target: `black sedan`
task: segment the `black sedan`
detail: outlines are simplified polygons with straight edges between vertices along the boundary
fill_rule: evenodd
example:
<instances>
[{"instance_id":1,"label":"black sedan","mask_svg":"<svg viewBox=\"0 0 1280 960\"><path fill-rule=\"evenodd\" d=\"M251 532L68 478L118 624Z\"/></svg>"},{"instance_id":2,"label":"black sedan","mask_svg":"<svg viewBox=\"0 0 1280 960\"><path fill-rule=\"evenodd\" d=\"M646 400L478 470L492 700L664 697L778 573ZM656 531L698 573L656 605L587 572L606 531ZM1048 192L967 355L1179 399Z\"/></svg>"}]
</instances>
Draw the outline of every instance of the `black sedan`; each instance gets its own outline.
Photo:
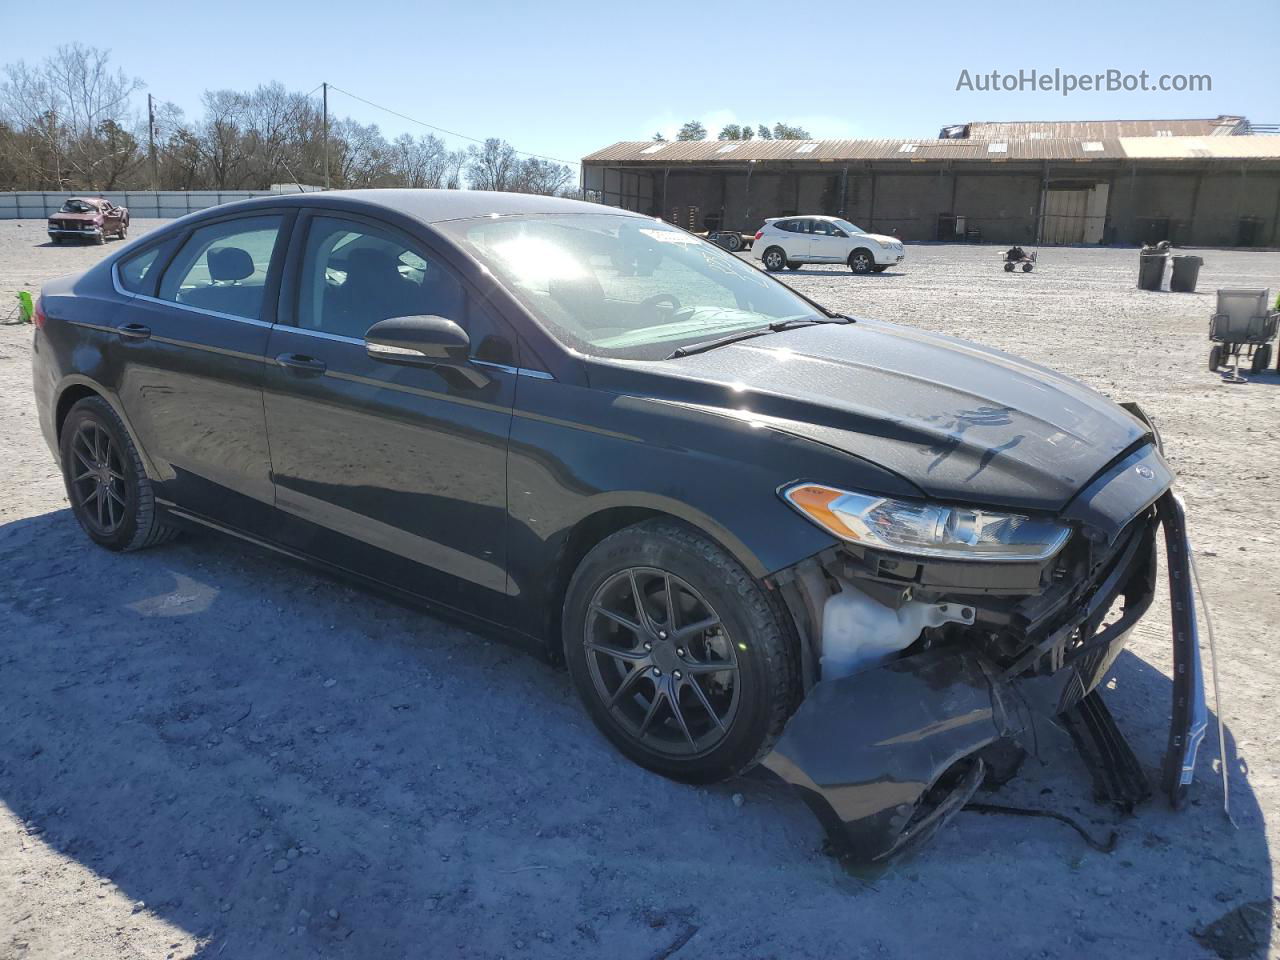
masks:
<instances>
[{"instance_id":1,"label":"black sedan","mask_svg":"<svg viewBox=\"0 0 1280 960\"><path fill-rule=\"evenodd\" d=\"M1116 736L1094 689L1153 596L1157 527L1163 520L1175 563L1186 552L1171 477L1150 422L1066 377L993 350L899 326L838 316L714 245L652 217L575 201L478 192L357 191L247 200L177 220L76 276L49 283L38 304L33 377L41 427L62 468L74 514L91 540L114 551L151 546L192 524L217 530L470 617L563 661L598 728L633 761L684 782L719 781L762 762L798 787L854 856L878 859L927 834L978 788L998 747L1034 736L1035 717L1089 713L1098 737ZM1170 744L1165 784L1175 799L1184 790L1205 717L1199 687L1187 679ZM1199 680L1194 636L1177 648L1184 674Z\"/></svg>"}]
</instances>

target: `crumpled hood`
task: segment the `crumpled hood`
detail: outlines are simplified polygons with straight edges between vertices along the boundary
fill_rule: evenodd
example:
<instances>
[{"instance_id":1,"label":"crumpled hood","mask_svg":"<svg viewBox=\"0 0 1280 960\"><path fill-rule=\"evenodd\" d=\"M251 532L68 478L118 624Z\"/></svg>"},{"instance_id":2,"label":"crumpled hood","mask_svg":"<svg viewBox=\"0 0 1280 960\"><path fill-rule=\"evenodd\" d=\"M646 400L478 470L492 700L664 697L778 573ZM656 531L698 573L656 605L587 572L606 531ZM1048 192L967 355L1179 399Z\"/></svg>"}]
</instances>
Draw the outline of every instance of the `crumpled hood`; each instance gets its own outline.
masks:
<instances>
[{"instance_id":1,"label":"crumpled hood","mask_svg":"<svg viewBox=\"0 0 1280 960\"><path fill-rule=\"evenodd\" d=\"M1094 475L1149 432L1145 425L1113 402L1080 383L1041 366L972 343L895 324L861 320L852 324L823 324L760 337L667 362L593 365L592 385L629 392L637 386L625 372L651 371L641 392L726 415L745 418L834 447L898 473L932 498L1017 508L1059 511ZM821 482L822 477L796 477Z\"/></svg>"}]
</instances>

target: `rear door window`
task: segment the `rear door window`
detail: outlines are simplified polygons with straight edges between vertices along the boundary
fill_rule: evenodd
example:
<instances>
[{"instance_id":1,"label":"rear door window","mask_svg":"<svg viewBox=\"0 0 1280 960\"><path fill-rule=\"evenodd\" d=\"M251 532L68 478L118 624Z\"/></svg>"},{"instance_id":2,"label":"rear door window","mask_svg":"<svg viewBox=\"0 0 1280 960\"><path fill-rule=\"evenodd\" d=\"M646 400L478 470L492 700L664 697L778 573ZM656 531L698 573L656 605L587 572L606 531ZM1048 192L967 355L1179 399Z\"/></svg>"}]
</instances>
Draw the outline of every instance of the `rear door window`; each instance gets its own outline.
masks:
<instances>
[{"instance_id":1,"label":"rear door window","mask_svg":"<svg viewBox=\"0 0 1280 960\"><path fill-rule=\"evenodd\" d=\"M194 230L165 272L160 285L159 298L182 305L245 319L260 319L265 285L281 224L280 215L263 215L220 222Z\"/></svg>"}]
</instances>

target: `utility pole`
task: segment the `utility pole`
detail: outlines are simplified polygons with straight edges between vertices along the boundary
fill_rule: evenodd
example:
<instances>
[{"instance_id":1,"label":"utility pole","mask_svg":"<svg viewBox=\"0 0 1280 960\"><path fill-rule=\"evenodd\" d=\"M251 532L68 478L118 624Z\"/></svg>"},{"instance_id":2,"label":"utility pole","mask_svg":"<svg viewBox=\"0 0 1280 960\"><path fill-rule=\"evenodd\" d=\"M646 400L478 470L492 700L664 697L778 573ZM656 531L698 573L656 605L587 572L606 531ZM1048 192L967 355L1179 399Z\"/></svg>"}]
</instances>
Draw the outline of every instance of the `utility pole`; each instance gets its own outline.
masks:
<instances>
[{"instance_id":1,"label":"utility pole","mask_svg":"<svg viewBox=\"0 0 1280 960\"><path fill-rule=\"evenodd\" d=\"M327 82L322 82L323 94L323 106L322 111L323 121L323 158L324 186L327 191L330 187L329 164L329 134Z\"/></svg>"},{"instance_id":2,"label":"utility pole","mask_svg":"<svg viewBox=\"0 0 1280 960\"><path fill-rule=\"evenodd\" d=\"M158 192L159 184L157 158L155 140L155 132L156 126L153 95L148 94L149 138L149 155L151 171L152 189Z\"/></svg>"}]
</instances>

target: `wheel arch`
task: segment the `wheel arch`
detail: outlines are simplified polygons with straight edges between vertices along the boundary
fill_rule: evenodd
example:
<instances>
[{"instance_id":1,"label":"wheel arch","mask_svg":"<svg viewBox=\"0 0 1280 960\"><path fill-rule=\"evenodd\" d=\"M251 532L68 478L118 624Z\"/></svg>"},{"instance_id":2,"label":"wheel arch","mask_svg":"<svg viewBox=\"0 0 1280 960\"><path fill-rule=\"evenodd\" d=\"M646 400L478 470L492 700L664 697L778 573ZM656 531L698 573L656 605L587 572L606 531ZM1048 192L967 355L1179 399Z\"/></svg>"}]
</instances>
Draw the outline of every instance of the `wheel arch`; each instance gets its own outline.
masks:
<instances>
[{"instance_id":1,"label":"wheel arch","mask_svg":"<svg viewBox=\"0 0 1280 960\"><path fill-rule=\"evenodd\" d=\"M123 424L134 446L137 450L148 477L154 481L163 480L162 476L149 457L126 413L112 392L93 380L79 375L74 375L66 379L59 389L55 400L53 423L55 443L60 446L63 425L71 409L81 400L91 397L98 397L111 406Z\"/></svg>"},{"instance_id":2,"label":"wheel arch","mask_svg":"<svg viewBox=\"0 0 1280 960\"><path fill-rule=\"evenodd\" d=\"M556 660L561 659L560 634L564 601L572 576L587 554L607 537L629 527L651 520L669 520L683 525L710 539L741 564L751 576L761 580L769 573L760 559L744 542L712 518L686 504L657 495L635 494L628 497L613 495L602 499L567 529L557 551L553 575L546 594L544 634L549 654Z\"/></svg>"}]
</instances>

